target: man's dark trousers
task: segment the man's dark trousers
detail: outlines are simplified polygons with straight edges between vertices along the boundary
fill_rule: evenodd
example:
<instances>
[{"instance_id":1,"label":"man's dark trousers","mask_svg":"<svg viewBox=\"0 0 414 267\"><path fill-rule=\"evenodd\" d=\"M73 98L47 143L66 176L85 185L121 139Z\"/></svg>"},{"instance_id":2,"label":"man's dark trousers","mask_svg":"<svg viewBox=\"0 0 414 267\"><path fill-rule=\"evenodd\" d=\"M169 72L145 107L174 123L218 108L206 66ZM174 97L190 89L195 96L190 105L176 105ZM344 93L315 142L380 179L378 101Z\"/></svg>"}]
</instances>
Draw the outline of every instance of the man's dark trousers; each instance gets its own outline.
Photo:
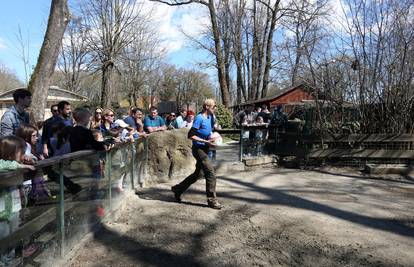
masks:
<instances>
[{"instance_id":1,"label":"man's dark trousers","mask_svg":"<svg viewBox=\"0 0 414 267\"><path fill-rule=\"evenodd\" d=\"M213 165L208 156L209 146L199 146L193 145L192 149L192 153L196 160L196 170L192 174L187 177L180 183L176 187L181 193L185 192L188 188L200 178L201 178L203 173L206 183L206 193L208 199L212 199L216 198L216 178Z\"/></svg>"}]
</instances>

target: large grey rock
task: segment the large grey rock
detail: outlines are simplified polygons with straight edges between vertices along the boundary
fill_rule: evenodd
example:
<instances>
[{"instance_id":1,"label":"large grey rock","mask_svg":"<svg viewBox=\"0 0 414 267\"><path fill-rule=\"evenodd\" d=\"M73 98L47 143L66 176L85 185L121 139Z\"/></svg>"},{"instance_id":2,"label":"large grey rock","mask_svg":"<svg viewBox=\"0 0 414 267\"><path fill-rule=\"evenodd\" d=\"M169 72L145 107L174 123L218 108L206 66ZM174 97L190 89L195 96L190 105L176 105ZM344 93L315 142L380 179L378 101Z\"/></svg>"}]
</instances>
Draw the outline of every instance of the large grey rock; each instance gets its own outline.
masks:
<instances>
[{"instance_id":1,"label":"large grey rock","mask_svg":"<svg viewBox=\"0 0 414 267\"><path fill-rule=\"evenodd\" d=\"M148 170L147 175L145 178L145 183L156 183L170 180L176 178L184 178L195 170L195 160L191 152L191 142L187 137L188 129L180 129L154 133L148 136Z\"/></svg>"}]
</instances>

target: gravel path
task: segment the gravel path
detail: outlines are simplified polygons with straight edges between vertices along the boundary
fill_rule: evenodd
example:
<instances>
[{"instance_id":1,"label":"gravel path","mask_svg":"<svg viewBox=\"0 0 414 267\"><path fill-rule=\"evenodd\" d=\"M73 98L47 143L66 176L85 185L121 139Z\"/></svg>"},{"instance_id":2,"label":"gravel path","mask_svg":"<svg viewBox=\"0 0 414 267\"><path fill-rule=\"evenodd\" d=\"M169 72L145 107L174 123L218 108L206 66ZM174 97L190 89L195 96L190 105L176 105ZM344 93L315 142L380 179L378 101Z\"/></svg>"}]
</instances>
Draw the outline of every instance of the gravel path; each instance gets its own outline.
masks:
<instances>
[{"instance_id":1,"label":"gravel path","mask_svg":"<svg viewBox=\"0 0 414 267\"><path fill-rule=\"evenodd\" d=\"M185 195L183 204L175 203L169 188L176 181L166 184L161 184L140 190L138 194L129 197L119 214L119 218L112 223L103 225L103 229L83 245L66 266L414 266L414 180L396 181L360 178L358 174L334 169L319 171L304 171L289 169L264 169L248 172L235 172L220 177L217 190L224 209L220 211L210 209L205 206L204 181L200 181Z\"/></svg>"}]
</instances>

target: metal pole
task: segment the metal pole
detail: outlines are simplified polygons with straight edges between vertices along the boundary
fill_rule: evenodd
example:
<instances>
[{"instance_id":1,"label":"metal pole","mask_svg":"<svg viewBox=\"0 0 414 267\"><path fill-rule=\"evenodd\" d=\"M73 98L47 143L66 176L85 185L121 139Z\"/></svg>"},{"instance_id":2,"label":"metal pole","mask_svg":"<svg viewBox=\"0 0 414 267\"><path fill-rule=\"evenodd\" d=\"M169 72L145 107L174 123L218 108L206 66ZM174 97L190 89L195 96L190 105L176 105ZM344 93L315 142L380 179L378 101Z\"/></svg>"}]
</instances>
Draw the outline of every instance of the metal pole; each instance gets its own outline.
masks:
<instances>
[{"instance_id":1,"label":"metal pole","mask_svg":"<svg viewBox=\"0 0 414 267\"><path fill-rule=\"evenodd\" d=\"M111 150L107 152L106 151L107 158L106 162L108 170L108 189L109 207L109 211L112 212L112 181L111 177L112 161L112 150Z\"/></svg>"},{"instance_id":2,"label":"metal pole","mask_svg":"<svg viewBox=\"0 0 414 267\"><path fill-rule=\"evenodd\" d=\"M59 207L58 211L59 221L59 226L60 246L60 255L62 258L65 254L65 228L64 207L64 183L63 166L62 162L59 162Z\"/></svg>"},{"instance_id":3,"label":"metal pole","mask_svg":"<svg viewBox=\"0 0 414 267\"><path fill-rule=\"evenodd\" d=\"M147 171L148 161L148 151L149 153L148 144L148 140L146 139L144 139L144 147L145 159L144 163L145 161L143 168L143 174L145 178L145 176ZM140 187L143 187L143 184L142 177L141 177L140 178ZM141 173L140 175L141 176Z\"/></svg>"},{"instance_id":4,"label":"metal pole","mask_svg":"<svg viewBox=\"0 0 414 267\"><path fill-rule=\"evenodd\" d=\"M130 177L131 175L131 189L133 190L135 187L134 182L135 160L136 153L135 144L134 142L131 142L131 156L132 156L130 164L131 164L130 170L131 172Z\"/></svg>"},{"instance_id":5,"label":"metal pole","mask_svg":"<svg viewBox=\"0 0 414 267\"><path fill-rule=\"evenodd\" d=\"M242 162L243 158L243 128L241 128L240 131L240 140L239 155L239 161Z\"/></svg>"}]
</instances>

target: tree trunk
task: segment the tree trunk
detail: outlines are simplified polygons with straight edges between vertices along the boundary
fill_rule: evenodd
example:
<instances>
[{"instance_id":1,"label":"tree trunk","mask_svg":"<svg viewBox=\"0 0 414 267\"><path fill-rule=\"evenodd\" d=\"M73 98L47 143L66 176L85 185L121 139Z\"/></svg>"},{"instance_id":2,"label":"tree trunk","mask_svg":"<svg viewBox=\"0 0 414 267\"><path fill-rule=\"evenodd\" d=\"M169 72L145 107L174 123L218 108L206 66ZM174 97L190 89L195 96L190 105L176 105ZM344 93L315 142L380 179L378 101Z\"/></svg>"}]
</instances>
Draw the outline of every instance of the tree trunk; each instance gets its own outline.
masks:
<instances>
[{"instance_id":1,"label":"tree trunk","mask_svg":"<svg viewBox=\"0 0 414 267\"><path fill-rule=\"evenodd\" d=\"M266 56L266 60L264 73L263 77L262 98L264 98L267 94L269 83L269 76L271 67L272 55L273 36L276 25L277 19L277 12L278 14L280 0L276 1L276 2L272 11L272 16L271 23L268 35L267 41Z\"/></svg>"},{"instance_id":2,"label":"tree trunk","mask_svg":"<svg viewBox=\"0 0 414 267\"><path fill-rule=\"evenodd\" d=\"M105 63L103 67L102 68L102 82L101 89L102 87L101 94L101 102L100 100L101 107L106 108L110 108L111 106L111 77L113 66L113 64L109 62L110 63Z\"/></svg>"},{"instance_id":3,"label":"tree trunk","mask_svg":"<svg viewBox=\"0 0 414 267\"><path fill-rule=\"evenodd\" d=\"M219 85L220 83L221 95L223 104L225 107L229 107L231 103L230 102L230 95L228 85L226 81L226 74L224 61L222 53L220 33L219 31L217 19L216 8L215 10L214 0L209 0L209 6L208 4L209 9L213 35L214 39L216 55L216 60L218 75Z\"/></svg>"},{"instance_id":4,"label":"tree trunk","mask_svg":"<svg viewBox=\"0 0 414 267\"><path fill-rule=\"evenodd\" d=\"M253 34L251 58L251 83L249 87L250 87L248 99L250 100L254 100L256 96L258 80L258 48L259 43L258 40L258 24L256 1L254 1L253 4L253 14L252 12L253 20Z\"/></svg>"},{"instance_id":5,"label":"tree trunk","mask_svg":"<svg viewBox=\"0 0 414 267\"><path fill-rule=\"evenodd\" d=\"M53 75L60 50L63 36L67 25L70 19L70 15L67 3L67 0L52 0L46 33L44 39L39 55L37 63L32 75L27 89L32 92L33 96L32 106L31 110L36 121L43 121L45 110L47 103L48 90L50 85L51 77Z\"/></svg>"}]
</instances>

